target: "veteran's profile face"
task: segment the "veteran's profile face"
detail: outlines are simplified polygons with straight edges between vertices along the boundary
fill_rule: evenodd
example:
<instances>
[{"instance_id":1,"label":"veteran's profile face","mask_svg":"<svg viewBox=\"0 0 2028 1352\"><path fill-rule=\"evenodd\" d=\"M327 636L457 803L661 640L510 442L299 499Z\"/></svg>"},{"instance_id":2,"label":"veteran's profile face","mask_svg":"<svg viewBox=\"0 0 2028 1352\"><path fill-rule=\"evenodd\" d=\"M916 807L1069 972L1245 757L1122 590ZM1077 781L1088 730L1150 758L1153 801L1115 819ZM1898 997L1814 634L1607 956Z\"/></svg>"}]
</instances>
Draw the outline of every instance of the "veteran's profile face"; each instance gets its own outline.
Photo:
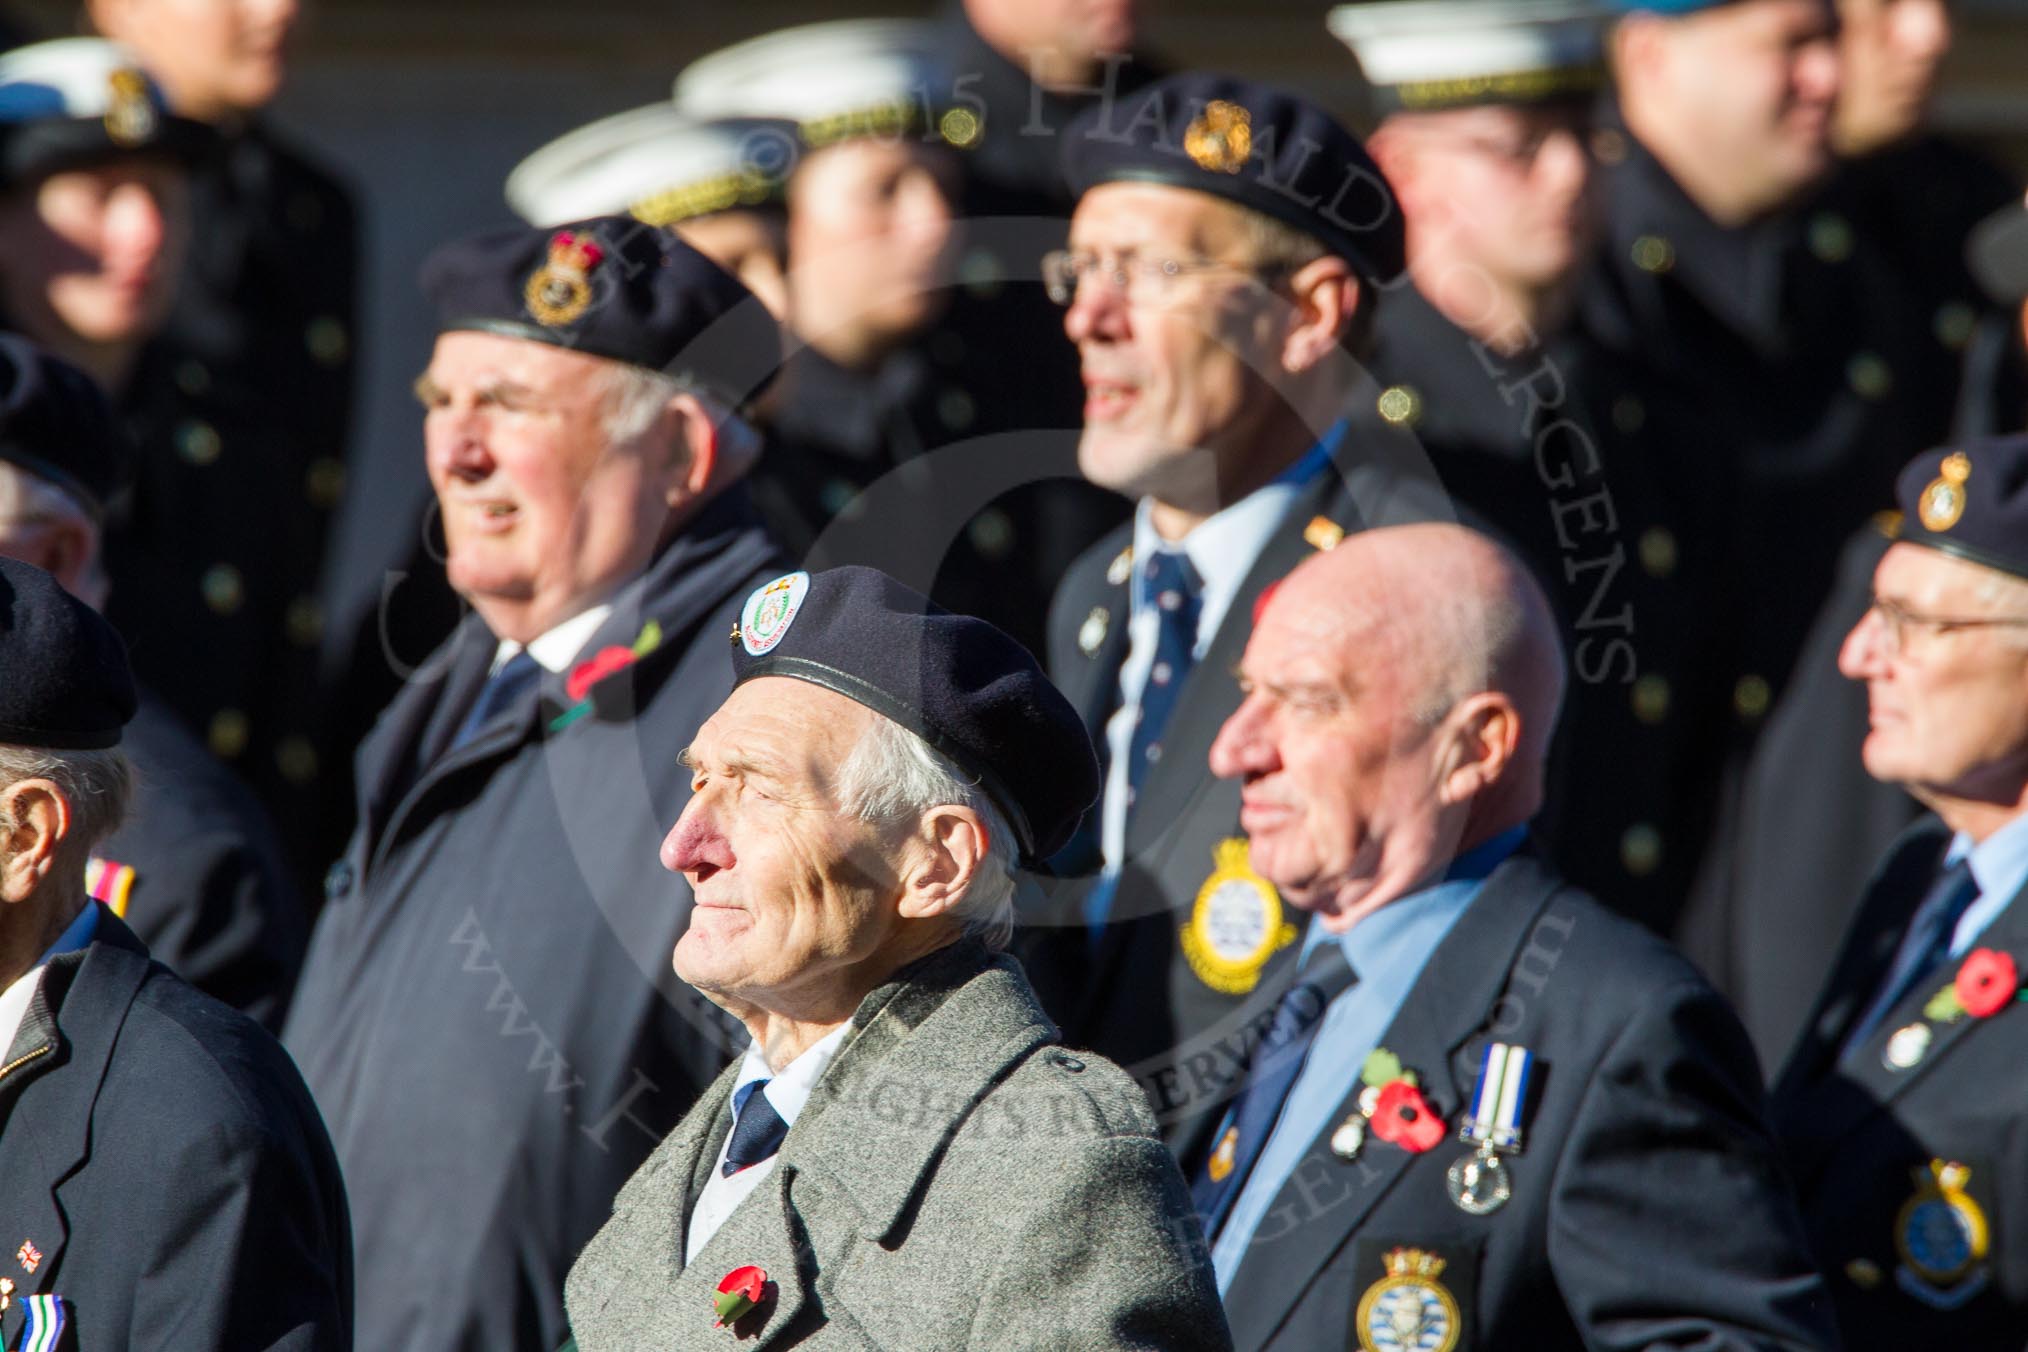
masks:
<instances>
[{"instance_id":1,"label":"veteran's profile face","mask_svg":"<svg viewBox=\"0 0 2028 1352\"><path fill-rule=\"evenodd\" d=\"M1839 655L1840 672L1867 685L1870 727L1861 752L1866 771L1881 781L1904 784L1920 797L1928 790L1971 799L1993 792L2015 795L2028 775L2028 625L1942 626L1916 618L1902 622L1898 646L1887 620L1877 608L1868 611L1847 637ZM1901 542L1891 546L1874 572L1875 598L1913 617L1960 620L2009 619L2028 621L2028 584L1924 546Z\"/></svg>"},{"instance_id":2,"label":"veteran's profile face","mask_svg":"<svg viewBox=\"0 0 2028 1352\"><path fill-rule=\"evenodd\" d=\"M1280 330L1272 296L1253 278L1243 209L1204 193L1158 185L1114 181L1085 192L1072 219L1068 249L1100 260L1099 274L1082 280L1064 318L1067 335L1078 347L1085 390L1084 425L1078 452L1080 469L1089 481L1130 497L1150 495L1168 503L1201 500L1214 485L1220 452L1243 446L1279 402L1266 377L1280 367ZM1226 265L1183 274L1159 285L1133 275L1135 267L1167 261ZM1123 287L1105 273L1123 268L1130 279Z\"/></svg>"},{"instance_id":3,"label":"veteran's profile face","mask_svg":"<svg viewBox=\"0 0 2028 1352\"><path fill-rule=\"evenodd\" d=\"M539 343L480 332L449 332L439 336L429 367L415 384L423 406L427 469L441 509L448 552L446 564L451 586L478 606L512 607L519 632L498 634L526 642L646 566L666 522L684 459L668 429L652 429L628 442L612 443L604 429L614 362Z\"/></svg>"},{"instance_id":4,"label":"veteran's profile face","mask_svg":"<svg viewBox=\"0 0 2028 1352\"><path fill-rule=\"evenodd\" d=\"M700 730L686 751L694 794L660 848L661 862L690 882L695 904L689 926L674 950L674 969L682 979L731 1007L750 1005L791 1013L803 993L835 988L839 974L876 956L901 924L896 908L901 864L892 834L841 811L836 774L876 716L862 705L810 683L785 677L760 677L740 685Z\"/></svg>"},{"instance_id":5,"label":"veteran's profile face","mask_svg":"<svg viewBox=\"0 0 2028 1352\"><path fill-rule=\"evenodd\" d=\"M1297 574L1277 588L1246 647L1239 669L1244 699L1221 729L1209 753L1212 773L1242 782L1240 824L1249 841L1251 864L1295 906L1324 913L1327 922L1363 897L1382 871L1384 851L1426 851L1436 837L1436 787L1431 730L1412 716L1415 655L1404 647L1405 625L1385 622L1377 609L1318 594L1315 577Z\"/></svg>"},{"instance_id":6,"label":"veteran's profile face","mask_svg":"<svg viewBox=\"0 0 2028 1352\"><path fill-rule=\"evenodd\" d=\"M186 174L180 166L165 159L138 159L52 174L34 185L15 190L0 202L0 269L9 319L28 336L50 341L65 331L95 345L130 343L152 336L165 320L183 263L189 228Z\"/></svg>"}]
</instances>

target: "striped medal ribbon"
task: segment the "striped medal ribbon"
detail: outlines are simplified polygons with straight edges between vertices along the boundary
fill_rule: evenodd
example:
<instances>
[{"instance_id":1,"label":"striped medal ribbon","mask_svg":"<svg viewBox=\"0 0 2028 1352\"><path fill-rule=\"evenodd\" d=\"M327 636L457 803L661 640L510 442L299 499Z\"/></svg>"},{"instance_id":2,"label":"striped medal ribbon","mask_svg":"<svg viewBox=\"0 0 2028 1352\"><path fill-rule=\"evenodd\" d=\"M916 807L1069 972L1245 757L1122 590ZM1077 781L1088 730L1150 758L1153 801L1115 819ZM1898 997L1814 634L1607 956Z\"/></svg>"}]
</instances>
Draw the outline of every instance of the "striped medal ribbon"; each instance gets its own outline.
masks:
<instances>
[{"instance_id":1,"label":"striped medal ribbon","mask_svg":"<svg viewBox=\"0 0 2028 1352\"><path fill-rule=\"evenodd\" d=\"M1501 1208L1511 1197L1511 1179L1500 1152L1521 1152L1523 1143L1522 1122L1535 1055L1523 1046L1494 1042L1485 1047L1477 1086L1467 1116L1460 1128L1459 1139L1478 1148L1455 1161L1447 1172L1447 1187L1454 1204L1469 1214L1486 1215Z\"/></svg>"},{"instance_id":2,"label":"striped medal ribbon","mask_svg":"<svg viewBox=\"0 0 2028 1352\"><path fill-rule=\"evenodd\" d=\"M63 1297L51 1293L26 1296L24 1303L25 1320L20 1352L58 1352L67 1320L66 1304Z\"/></svg>"}]
</instances>

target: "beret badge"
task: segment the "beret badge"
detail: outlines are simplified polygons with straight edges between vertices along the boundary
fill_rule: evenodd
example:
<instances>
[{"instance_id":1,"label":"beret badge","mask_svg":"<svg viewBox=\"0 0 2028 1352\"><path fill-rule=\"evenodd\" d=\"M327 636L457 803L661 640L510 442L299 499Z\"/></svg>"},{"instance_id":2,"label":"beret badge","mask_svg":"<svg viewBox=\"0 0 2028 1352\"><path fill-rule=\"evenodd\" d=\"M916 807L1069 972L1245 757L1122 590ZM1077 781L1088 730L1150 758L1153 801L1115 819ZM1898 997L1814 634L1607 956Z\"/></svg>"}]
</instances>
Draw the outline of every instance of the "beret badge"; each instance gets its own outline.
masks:
<instances>
[{"instance_id":1,"label":"beret badge","mask_svg":"<svg viewBox=\"0 0 2028 1352\"><path fill-rule=\"evenodd\" d=\"M1933 532L1947 531L1957 523L1966 508L1965 484L1971 471L1969 458L1962 452L1955 452L1942 461L1939 476L1926 486L1919 501L1919 516L1924 527Z\"/></svg>"},{"instance_id":2,"label":"beret badge","mask_svg":"<svg viewBox=\"0 0 2028 1352\"><path fill-rule=\"evenodd\" d=\"M1185 152L1196 165L1208 171L1236 174L1242 170L1251 154L1253 139L1250 113L1240 105L1224 100L1214 100L1207 105L1202 113L1186 130L1183 143Z\"/></svg>"},{"instance_id":3,"label":"beret badge","mask_svg":"<svg viewBox=\"0 0 2028 1352\"><path fill-rule=\"evenodd\" d=\"M552 327L567 325L579 318L589 306L592 298L590 272L603 260L604 253L595 242L569 231L562 231L551 239L547 261L530 276L524 290L524 299L530 314L540 323Z\"/></svg>"},{"instance_id":4,"label":"beret badge","mask_svg":"<svg viewBox=\"0 0 2028 1352\"><path fill-rule=\"evenodd\" d=\"M103 121L107 134L116 145L127 147L140 145L156 135L159 119L149 96L146 77L136 68L126 67L112 71L107 77L110 99Z\"/></svg>"}]
</instances>

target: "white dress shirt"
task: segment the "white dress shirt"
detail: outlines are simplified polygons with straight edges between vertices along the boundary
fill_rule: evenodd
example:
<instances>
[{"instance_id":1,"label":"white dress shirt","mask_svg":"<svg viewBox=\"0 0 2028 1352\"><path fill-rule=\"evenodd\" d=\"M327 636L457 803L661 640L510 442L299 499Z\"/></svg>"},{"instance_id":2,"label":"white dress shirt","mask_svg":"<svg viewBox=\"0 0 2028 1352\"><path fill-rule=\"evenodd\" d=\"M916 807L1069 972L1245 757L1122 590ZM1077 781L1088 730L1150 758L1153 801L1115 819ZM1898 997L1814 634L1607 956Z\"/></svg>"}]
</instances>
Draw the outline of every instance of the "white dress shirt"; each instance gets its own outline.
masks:
<instances>
[{"instance_id":1,"label":"white dress shirt","mask_svg":"<svg viewBox=\"0 0 2028 1352\"><path fill-rule=\"evenodd\" d=\"M545 671L562 674L572 664L597 630L612 612L611 603L603 603L560 623L525 645L528 653ZM501 639L488 674L497 673L524 645L510 639Z\"/></svg>"},{"instance_id":2,"label":"white dress shirt","mask_svg":"<svg viewBox=\"0 0 2028 1352\"><path fill-rule=\"evenodd\" d=\"M809 1047L778 1074L770 1069L757 1042L748 1045L733 1092L754 1081L767 1081L757 1095L765 1098L785 1123L792 1127L818 1080L835 1057L851 1029L849 1022ZM774 1156L727 1176L722 1172L733 1134L729 1131L690 1217L686 1237L685 1264L689 1264L739 1205L773 1172Z\"/></svg>"}]
</instances>

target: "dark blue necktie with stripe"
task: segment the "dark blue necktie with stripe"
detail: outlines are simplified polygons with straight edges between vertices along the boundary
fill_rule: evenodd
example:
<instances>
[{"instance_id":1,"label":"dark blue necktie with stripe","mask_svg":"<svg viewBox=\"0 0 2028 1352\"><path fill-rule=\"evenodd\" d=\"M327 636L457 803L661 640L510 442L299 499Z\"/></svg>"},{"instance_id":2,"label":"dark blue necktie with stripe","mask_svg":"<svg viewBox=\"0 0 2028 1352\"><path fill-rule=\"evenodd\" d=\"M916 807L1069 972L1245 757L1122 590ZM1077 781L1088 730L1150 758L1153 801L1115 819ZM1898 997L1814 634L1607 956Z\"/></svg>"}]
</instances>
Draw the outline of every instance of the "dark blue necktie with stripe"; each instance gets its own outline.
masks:
<instances>
[{"instance_id":1,"label":"dark blue necktie with stripe","mask_svg":"<svg viewBox=\"0 0 2028 1352\"><path fill-rule=\"evenodd\" d=\"M729 1177L743 1169L772 1157L778 1150L788 1130L788 1126L761 1091L769 1081L757 1080L738 1086L733 1095L734 1122L722 1171L723 1176Z\"/></svg>"},{"instance_id":2,"label":"dark blue necktie with stripe","mask_svg":"<svg viewBox=\"0 0 2028 1352\"><path fill-rule=\"evenodd\" d=\"M1278 1004L1271 1024L1249 1062L1245 1087L1212 1139L1211 1155L1192 1173L1192 1201L1208 1236L1215 1236L1273 1130L1285 1099L1299 1074L1330 1003L1357 981L1337 939L1328 937L1309 954L1296 981Z\"/></svg>"},{"instance_id":3,"label":"dark blue necktie with stripe","mask_svg":"<svg viewBox=\"0 0 2028 1352\"><path fill-rule=\"evenodd\" d=\"M473 740L489 721L513 703L518 696L536 682L542 670L538 662L524 649L516 653L488 678L472 708L460 726L450 747L454 750Z\"/></svg>"},{"instance_id":4,"label":"dark blue necktie with stripe","mask_svg":"<svg viewBox=\"0 0 2028 1352\"><path fill-rule=\"evenodd\" d=\"M1199 618L1202 610L1202 580L1185 553L1156 549L1143 563L1144 594L1154 606L1157 619L1157 637L1154 658L1141 694L1137 718L1130 745L1128 772L1128 804L1130 814L1142 782L1162 753L1162 738L1185 680L1194 665Z\"/></svg>"},{"instance_id":5,"label":"dark blue necktie with stripe","mask_svg":"<svg viewBox=\"0 0 2028 1352\"><path fill-rule=\"evenodd\" d=\"M1848 1055L1867 1041L1903 996L1947 958L1957 925L1980 894L1967 856L1943 871L1915 911L1895 958L1874 999L1854 1028L1843 1049Z\"/></svg>"}]
</instances>

